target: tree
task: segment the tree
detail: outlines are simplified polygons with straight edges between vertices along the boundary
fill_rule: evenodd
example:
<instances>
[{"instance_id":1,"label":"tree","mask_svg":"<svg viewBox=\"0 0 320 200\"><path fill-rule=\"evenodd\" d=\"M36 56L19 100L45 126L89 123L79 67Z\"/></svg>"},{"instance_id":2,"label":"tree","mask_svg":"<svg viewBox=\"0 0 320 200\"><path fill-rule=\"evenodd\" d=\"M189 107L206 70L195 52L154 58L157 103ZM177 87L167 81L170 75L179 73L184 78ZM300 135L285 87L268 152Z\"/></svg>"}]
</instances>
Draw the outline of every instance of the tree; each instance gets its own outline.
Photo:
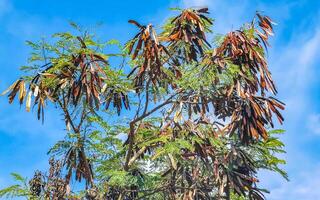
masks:
<instances>
[{"instance_id":1,"label":"tree","mask_svg":"<svg viewBox=\"0 0 320 200\"><path fill-rule=\"evenodd\" d=\"M285 161L276 157L278 153L283 153L283 143L274 135L283 131L272 129L274 115L281 124L283 120L279 110L284 110L284 104L273 97L277 91L268 68L266 57L269 36L273 34L273 23L270 18L257 13L253 20L242 27L223 36L218 34L213 42L207 41L207 34L211 34L212 19L208 17L208 8L179 10L177 16L169 19L162 27L162 32L157 34L153 24L143 25L133 20L128 21L137 27L138 33L122 47L119 42L114 40L104 43L98 41L95 36L72 24L79 33L73 34L68 32L55 34L50 42L28 43L33 49L29 65L21 68L27 74L16 81L3 93L8 93L9 104L17 97L21 105L25 103L27 112L35 108L38 119L43 121L46 104L51 103L62 113L66 126L66 136L63 141L59 141L48 151L51 156L49 174L37 171L24 190L28 191L25 196L31 199L184 199L265 199L264 195L267 191L258 187L257 170L266 169L277 172L287 179L287 174L278 167ZM77 193L70 191L71 179L85 182L83 192ZM17 187L2 189L0 195L22 195L16 191ZM120 53L108 53L110 45L119 45Z\"/></svg>"}]
</instances>

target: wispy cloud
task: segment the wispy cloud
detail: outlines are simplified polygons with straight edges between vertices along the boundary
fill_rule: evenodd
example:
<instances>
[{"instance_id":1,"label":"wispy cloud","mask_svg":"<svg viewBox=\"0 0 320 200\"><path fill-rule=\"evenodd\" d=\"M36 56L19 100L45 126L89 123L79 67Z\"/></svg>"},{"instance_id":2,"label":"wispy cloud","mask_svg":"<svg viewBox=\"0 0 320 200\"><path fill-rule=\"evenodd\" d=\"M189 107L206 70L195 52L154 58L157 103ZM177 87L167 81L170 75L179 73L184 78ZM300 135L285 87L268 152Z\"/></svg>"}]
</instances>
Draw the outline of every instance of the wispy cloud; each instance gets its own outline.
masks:
<instances>
[{"instance_id":1,"label":"wispy cloud","mask_svg":"<svg viewBox=\"0 0 320 200\"><path fill-rule=\"evenodd\" d=\"M1 96L0 103L0 157L1 161L0 184L0 189L13 183L9 175L12 171L20 173L24 176L32 176L33 171L37 169L44 170L47 164L47 157L46 152L55 142L63 137L65 133L63 129L64 125L60 115L52 107L48 106L46 110L45 122L43 125L36 118L36 113L26 113L23 105L20 109L18 104L9 105L6 97ZM60 31L66 27L67 21L60 20L59 18L49 18L44 16L40 16L21 10L16 9L14 5L9 2L12 0L0 0L0 18L1 22L0 39L1 43L0 48L0 52L1 56L0 61L1 68L0 79L0 93L21 75L18 71L19 66L26 64L28 54L30 49L25 45L25 40L32 40L39 39L44 35L48 35L56 31Z\"/></svg>"},{"instance_id":2,"label":"wispy cloud","mask_svg":"<svg viewBox=\"0 0 320 200\"><path fill-rule=\"evenodd\" d=\"M320 188L320 178L319 180L320 174L320 163L313 168L313 170L305 171L300 172L300 173L295 175L295 179L290 182L280 185L272 190L272 192L269 197L269 199L276 200L290 199L291 200L313 200L320 199L320 190L317 188Z\"/></svg>"},{"instance_id":3,"label":"wispy cloud","mask_svg":"<svg viewBox=\"0 0 320 200\"><path fill-rule=\"evenodd\" d=\"M285 47L286 50L283 55L284 57L283 61L287 64L282 63L283 72L290 71L286 80L289 85L285 85L288 87L292 87L294 83L295 88L300 90L308 86L308 84L315 78L315 68L314 64L319 60L315 59L320 55L320 26L319 28L307 30L307 31L300 30L292 39L289 45ZM309 37L304 37L303 35L307 35Z\"/></svg>"},{"instance_id":4,"label":"wispy cloud","mask_svg":"<svg viewBox=\"0 0 320 200\"><path fill-rule=\"evenodd\" d=\"M280 200L285 199L298 200L302 199L305 200L320 199L320 192L314 188L320 187L320 181L314 178L320 176L320 171L313 161L315 156L300 148L304 145L308 145L308 140L317 135L309 133L320 133L320 116L317 112L312 104L314 100L313 93L310 89L319 75L317 72L317 66L320 62L319 58L320 52L320 27L315 24L311 24L307 28L304 26L306 22L302 20L295 25L295 31L289 38L285 38L287 42L276 43L270 53L270 65L280 91L280 99L286 103L286 109L284 113L286 121L284 127L288 131L284 137L288 154L285 156L288 163L287 167L291 181L288 183L284 182L280 179L264 178L270 182L266 184L270 186L271 192L268 198L274 200ZM289 36L283 29L283 31L283 37ZM314 18L319 18L319 16L314 16Z\"/></svg>"},{"instance_id":5,"label":"wispy cloud","mask_svg":"<svg viewBox=\"0 0 320 200\"><path fill-rule=\"evenodd\" d=\"M320 60L316 58L320 55L320 27L318 28L311 28L308 30L298 29L295 35L292 36L288 43L289 44L279 46L276 48L271 49L272 53L270 63L275 78L279 86L281 96L287 104L287 108L285 112L287 116L287 121L291 122L300 121L304 122L304 114L308 115L308 112L311 112L313 108L310 105L310 101L312 101L312 97L309 89L317 78L317 69L316 65Z\"/></svg>"},{"instance_id":6,"label":"wispy cloud","mask_svg":"<svg viewBox=\"0 0 320 200\"><path fill-rule=\"evenodd\" d=\"M315 32L311 39L310 38L300 51L301 53L299 61L301 65L305 66L309 66L313 64L316 60L315 58L319 55L320 43L320 26Z\"/></svg>"},{"instance_id":7,"label":"wispy cloud","mask_svg":"<svg viewBox=\"0 0 320 200\"><path fill-rule=\"evenodd\" d=\"M318 112L317 114L313 113L312 115L311 113L307 119L307 123L308 123L307 125L310 132L315 134L320 135L320 115Z\"/></svg>"}]
</instances>

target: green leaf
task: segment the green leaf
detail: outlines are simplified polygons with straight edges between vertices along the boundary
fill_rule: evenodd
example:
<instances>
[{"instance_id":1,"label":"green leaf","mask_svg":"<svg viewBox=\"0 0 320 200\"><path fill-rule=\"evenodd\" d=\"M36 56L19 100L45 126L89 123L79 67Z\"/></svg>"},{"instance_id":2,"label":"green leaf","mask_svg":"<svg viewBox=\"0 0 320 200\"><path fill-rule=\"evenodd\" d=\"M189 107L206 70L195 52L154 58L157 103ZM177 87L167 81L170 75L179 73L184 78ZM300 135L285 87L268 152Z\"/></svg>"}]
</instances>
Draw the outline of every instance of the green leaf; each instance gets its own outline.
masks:
<instances>
[{"instance_id":1,"label":"green leaf","mask_svg":"<svg viewBox=\"0 0 320 200\"><path fill-rule=\"evenodd\" d=\"M27 181L25 180L27 179L23 177L17 173L11 173L11 175L14 179L15 180L21 182Z\"/></svg>"}]
</instances>

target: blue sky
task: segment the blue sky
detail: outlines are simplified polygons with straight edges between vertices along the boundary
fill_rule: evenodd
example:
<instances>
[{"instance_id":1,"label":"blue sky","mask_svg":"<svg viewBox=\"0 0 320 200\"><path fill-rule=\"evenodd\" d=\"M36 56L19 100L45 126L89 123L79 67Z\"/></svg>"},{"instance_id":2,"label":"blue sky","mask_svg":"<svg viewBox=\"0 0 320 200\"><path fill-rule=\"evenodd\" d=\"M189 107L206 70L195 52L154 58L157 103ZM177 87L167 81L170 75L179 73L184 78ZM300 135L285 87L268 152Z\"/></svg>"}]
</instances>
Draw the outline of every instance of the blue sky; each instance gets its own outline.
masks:
<instances>
[{"instance_id":1,"label":"blue sky","mask_svg":"<svg viewBox=\"0 0 320 200\"><path fill-rule=\"evenodd\" d=\"M291 182L287 183L277 175L261 172L262 179L261 184L273 191L268 197L272 200L281 200L285 199L298 200L309 200L320 199L320 126L320 68L316 67L320 64L320 5L320 1L302 0L291 1L279 0L267 0L263 1L251 0L144 0L101 1L93 0L88 1L80 0L30 0L26 1L16 0L0 0L0 90L2 91L21 74L18 70L19 66L24 65L30 50L25 44L25 40L35 40L56 32L69 30L68 21L72 20L85 26L92 26L100 22L104 24L98 31L99 36L105 39L117 38L124 42L131 37L135 28L127 23L127 19L135 19L143 23L152 23L159 26L170 14L169 7L208 6L216 22L213 28L216 33L224 33L237 28L244 22L251 20L256 10L262 11L273 18L278 24L275 30L276 36L272 39L268 57L270 67L279 89L279 98L285 102L287 106L284 112L285 120L284 126L278 128L286 129L286 134L282 138L286 145L287 154L283 157L289 162L285 167L289 174ZM9 172L16 172L30 177L35 169L45 169L47 165L47 150L56 141L63 137L63 123L59 114L52 109L47 114L44 126L36 120L34 113L25 113L24 109L17 106L9 106L4 96L0 100L0 188L11 183Z\"/></svg>"}]
</instances>

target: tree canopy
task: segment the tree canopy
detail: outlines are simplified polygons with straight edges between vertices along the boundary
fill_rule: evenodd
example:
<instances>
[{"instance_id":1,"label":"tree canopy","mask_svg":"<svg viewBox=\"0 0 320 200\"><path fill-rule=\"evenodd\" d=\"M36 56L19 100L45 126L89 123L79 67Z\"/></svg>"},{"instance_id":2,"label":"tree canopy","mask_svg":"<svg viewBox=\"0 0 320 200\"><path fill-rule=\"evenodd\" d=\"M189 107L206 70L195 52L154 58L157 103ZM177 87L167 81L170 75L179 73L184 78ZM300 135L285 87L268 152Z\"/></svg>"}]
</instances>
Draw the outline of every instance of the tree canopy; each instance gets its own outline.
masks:
<instances>
[{"instance_id":1,"label":"tree canopy","mask_svg":"<svg viewBox=\"0 0 320 200\"><path fill-rule=\"evenodd\" d=\"M8 95L9 103L17 99L21 105L25 105L26 111L34 110L38 119L45 123L45 111L48 104L54 105L61 113L65 122L66 138L56 143L48 152L52 157L49 161L50 167L47 172L36 171L32 179L26 179L17 174L12 174L19 184L0 190L0 196L10 197L21 196L31 199L117 199L121 200L142 199L228 199L244 199L263 200L267 191L259 187L258 170L265 169L279 173L287 179L287 174L278 167L286 162L278 157L279 153L284 153L283 144L276 136L284 131L274 129L274 118L281 124L284 120L280 112L285 104L275 98L277 91L266 60L269 37L273 35L273 22L269 17L256 13L252 21L235 30L223 35L213 34L214 20L209 17L208 8L176 10L177 15L167 20L160 28L151 24L145 25L133 20L128 21L137 28L137 33L130 33L133 37L124 45L115 40L102 42L93 34L72 23L72 27L77 31L54 34L50 41L28 42L33 50L26 66L20 68L25 74L11 85L4 93ZM73 180L80 182L80 192L72 190ZM113 52L114 46L118 47L118 52Z\"/></svg>"}]
</instances>

